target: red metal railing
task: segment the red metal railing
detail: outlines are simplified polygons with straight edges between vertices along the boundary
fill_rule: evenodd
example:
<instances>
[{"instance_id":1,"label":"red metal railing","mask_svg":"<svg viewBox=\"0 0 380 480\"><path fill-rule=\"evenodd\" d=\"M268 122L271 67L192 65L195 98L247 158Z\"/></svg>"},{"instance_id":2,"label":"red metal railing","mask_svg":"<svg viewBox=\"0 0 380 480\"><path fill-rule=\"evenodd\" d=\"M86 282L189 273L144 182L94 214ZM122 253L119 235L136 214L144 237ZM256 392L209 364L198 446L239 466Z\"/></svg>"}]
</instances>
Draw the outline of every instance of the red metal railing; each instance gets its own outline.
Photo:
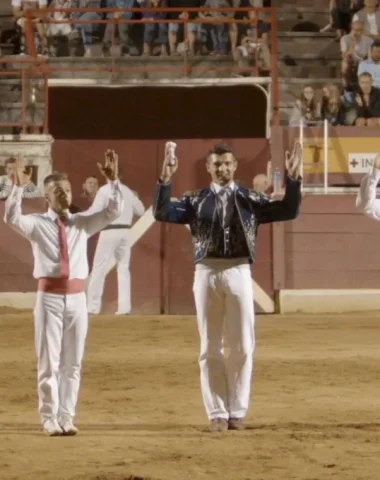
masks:
<instances>
[{"instance_id":1,"label":"red metal railing","mask_svg":"<svg viewBox=\"0 0 380 480\"><path fill-rule=\"evenodd\" d=\"M85 13L90 11L102 14L119 12L148 13L158 12L153 8L142 8L120 9L111 8L95 9L48 9L26 10L25 34L29 57L27 60L17 59L20 64L29 68L20 68L24 72L20 74L24 83L27 76L38 75L46 79L54 73L81 72L109 72L113 75L119 72L140 72L163 71L167 72L180 71L184 77L196 73L199 67L193 64L186 50L184 51L183 62L180 66L176 65L159 65L155 63L140 65L119 65L114 54L114 48L111 48L111 54L109 63L95 66L81 65L76 64L68 67L61 67L53 63L49 63L48 58L38 56L35 41L35 36L33 24L33 18L40 17L44 23L94 24L116 23L141 24L161 23L166 24L175 23L184 25L188 23L205 24L242 24L255 26L255 40L257 40L257 26L258 22L266 23L271 25L270 33L271 59L270 71L272 82L272 102L273 114L272 121L275 125L279 123L279 117L278 112L279 100L277 50L277 12L275 8L188 8L184 9L178 8L160 8L159 11L163 13L226 13L231 15L237 12L244 13L255 12L255 18L236 19L231 17L203 18L190 18L167 19L145 18L139 19L111 18L91 20L84 20L76 18L71 18L63 20L56 20L48 16L55 12L68 13ZM233 73L246 72L250 71L253 76L259 76L258 63L258 52L256 48L255 52L256 60L251 67L247 66L242 67L236 65L227 67L218 65L208 66L209 70L220 71L226 71L228 77ZM45 102L46 104L45 113L44 130L47 130L47 106L48 98L46 86ZM115 27L112 36L112 46L115 46ZM28 127L24 117L22 125L23 130ZM184 40L187 41L187 28L184 28ZM266 14L264 19L258 18L260 13ZM14 59L6 59L10 62L17 63Z\"/></svg>"},{"instance_id":2,"label":"red metal railing","mask_svg":"<svg viewBox=\"0 0 380 480\"><path fill-rule=\"evenodd\" d=\"M21 110L19 119L12 121L0 121L0 126L7 128L21 128L21 133L48 133L48 75L35 68L35 59L19 57L13 58L0 58L2 64L12 64L12 68L6 68L0 71L0 83L3 79L14 80L17 82L14 86L19 87L14 89L9 89L13 92L19 88L20 94L19 102L15 102L21 104ZM31 99L32 92L27 86L33 82L38 83L42 90L43 102L43 111L38 113L43 117L42 122L34 121L27 118L31 115L28 110L36 109L37 98ZM13 117L16 106L13 100L11 103L13 110ZM4 114L4 100L0 104L3 108ZM19 68L13 68L16 64ZM5 86L5 82L3 82L3 87Z\"/></svg>"}]
</instances>

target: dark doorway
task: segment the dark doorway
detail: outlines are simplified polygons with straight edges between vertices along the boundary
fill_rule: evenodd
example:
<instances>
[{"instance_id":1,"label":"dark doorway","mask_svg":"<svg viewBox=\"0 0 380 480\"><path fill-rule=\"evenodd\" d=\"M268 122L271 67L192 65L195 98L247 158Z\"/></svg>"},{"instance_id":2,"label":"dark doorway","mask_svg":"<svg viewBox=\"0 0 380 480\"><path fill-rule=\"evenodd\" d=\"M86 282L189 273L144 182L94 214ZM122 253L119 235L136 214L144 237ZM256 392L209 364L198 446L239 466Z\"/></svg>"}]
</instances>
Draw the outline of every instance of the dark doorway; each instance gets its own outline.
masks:
<instances>
[{"instance_id":1,"label":"dark doorway","mask_svg":"<svg viewBox=\"0 0 380 480\"><path fill-rule=\"evenodd\" d=\"M197 138L264 138L266 134L266 120L267 102L265 93L258 86L238 86L174 87L87 88L83 87L58 87L50 88L49 116L50 120L49 130L55 139L149 139L180 138L184 139Z\"/></svg>"}]
</instances>

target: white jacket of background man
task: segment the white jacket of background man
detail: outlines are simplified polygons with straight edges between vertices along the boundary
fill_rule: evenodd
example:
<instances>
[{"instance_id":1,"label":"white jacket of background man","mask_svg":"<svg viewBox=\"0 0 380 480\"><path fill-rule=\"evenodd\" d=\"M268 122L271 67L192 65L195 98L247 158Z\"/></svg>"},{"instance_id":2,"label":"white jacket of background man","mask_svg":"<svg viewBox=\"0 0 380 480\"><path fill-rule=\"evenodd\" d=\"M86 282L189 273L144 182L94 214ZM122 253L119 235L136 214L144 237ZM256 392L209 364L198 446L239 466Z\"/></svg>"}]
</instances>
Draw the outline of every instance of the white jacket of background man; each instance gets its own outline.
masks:
<instances>
[{"instance_id":1,"label":"white jacket of background man","mask_svg":"<svg viewBox=\"0 0 380 480\"><path fill-rule=\"evenodd\" d=\"M116 314L123 315L129 314L131 310L131 289L130 266L130 243L129 232L134 216L142 216L145 211L144 205L139 199L136 193L134 192L124 184L120 184L123 199L124 207L122 214L104 230L100 234L94 258L92 270L87 291L88 307L89 313L100 314L105 277L116 264L117 268L118 294L118 309ZM109 195L109 185L104 185L98 191L90 210L90 212L103 209Z\"/></svg>"}]
</instances>

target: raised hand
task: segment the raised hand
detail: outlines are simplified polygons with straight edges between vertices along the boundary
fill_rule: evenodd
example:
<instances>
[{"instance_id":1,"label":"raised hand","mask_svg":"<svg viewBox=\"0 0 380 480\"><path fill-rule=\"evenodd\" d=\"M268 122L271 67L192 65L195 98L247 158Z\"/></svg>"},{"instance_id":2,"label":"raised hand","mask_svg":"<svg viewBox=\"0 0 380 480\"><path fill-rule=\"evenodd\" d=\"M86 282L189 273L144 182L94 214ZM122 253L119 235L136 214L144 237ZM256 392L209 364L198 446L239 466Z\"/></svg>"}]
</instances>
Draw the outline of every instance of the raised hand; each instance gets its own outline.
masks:
<instances>
[{"instance_id":1,"label":"raised hand","mask_svg":"<svg viewBox=\"0 0 380 480\"><path fill-rule=\"evenodd\" d=\"M104 166L100 163L97 164L101 174L108 180L115 181L118 177L118 156L114 150L108 149L105 153L105 157Z\"/></svg>"},{"instance_id":2,"label":"raised hand","mask_svg":"<svg viewBox=\"0 0 380 480\"><path fill-rule=\"evenodd\" d=\"M27 167L26 168L24 159L20 156L18 156L16 160L16 170L14 176L14 183L18 186L24 186L31 182L31 178L32 171L31 167Z\"/></svg>"},{"instance_id":3,"label":"raised hand","mask_svg":"<svg viewBox=\"0 0 380 480\"><path fill-rule=\"evenodd\" d=\"M160 177L162 182L165 183L169 183L172 177L178 168L178 161L177 157L172 157L169 152L168 143L165 150L165 157L163 165L161 177Z\"/></svg>"},{"instance_id":4,"label":"raised hand","mask_svg":"<svg viewBox=\"0 0 380 480\"><path fill-rule=\"evenodd\" d=\"M299 142L295 142L292 154L288 151L286 151L285 159L285 163L288 174L292 178L296 179L300 176L303 157L302 147Z\"/></svg>"}]
</instances>

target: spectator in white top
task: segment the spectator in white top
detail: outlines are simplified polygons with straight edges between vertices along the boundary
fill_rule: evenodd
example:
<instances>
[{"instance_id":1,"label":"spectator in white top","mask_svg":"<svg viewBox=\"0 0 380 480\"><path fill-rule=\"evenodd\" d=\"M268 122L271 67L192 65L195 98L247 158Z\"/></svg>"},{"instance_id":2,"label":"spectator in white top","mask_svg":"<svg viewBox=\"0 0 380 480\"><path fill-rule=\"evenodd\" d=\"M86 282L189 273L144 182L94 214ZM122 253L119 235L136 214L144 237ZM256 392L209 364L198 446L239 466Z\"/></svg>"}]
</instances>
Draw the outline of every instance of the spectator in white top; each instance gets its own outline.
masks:
<instances>
[{"instance_id":1,"label":"spectator in white top","mask_svg":"<svg viewBox=\"0 0 380 480\"><path fill-rule=\"evenodd\" d=\"M12 0L12 8L17 27L20 29L20 54L25 56L26 52L25 32L26 22L26 18L25 14L26 10L30 9L47 8L47 0ZM38 49L40 54L44 55L48 54L46 31L42 16L35 16L33 19L33 24L39 38L40 44Z\"/></svg>"},{"instance_id":2,"label":"spectator in white top","mask_svg":"<svg viewBox=\"0 0 380 480\"><path fill-rule=\"evenodd\" d=\"M299 126L301 119L305 125L315 125L320 119L320 104L316 98L315 92L312 86L308 85L304 87L304 88L300 96L300 98L296 100L289 122L290 126Z\"/></svg>"},{"instance_id":3,"label":"spectator in white top","mask_svg":"<svg viewBox=\"0 0 380 480\"><path fill-rule=\"evenodd\" d=\"M350 33L342 37L340 41L342 56L342 66L343 84L346 89L357 84L357 73L359 62L367 58L368 57L373 40L372 38L364 34L364 24L360 21L354 21L352 24Z\"/></svg>"},{"instance_id":4,"label":"spectator in white top","mask_svg":"<svg viewBox=\"0 0 380 480\"><path fill-rule=\"evenodd\" d=\"M358 12L353 16L353 22L358 21L362 21L364 25L364 30L365 34L369 36L375 40L380 40L380 12L378 8L378 0L364 0L364 8Z\"/></svg>"},{"instance_id":5,"label":"spectator in white top","mask_svg":"<svg viewBox=\"0 0 380 480\"><path fill-rule=\"evenodd\" d=\"M14 181L14 176L16 172L16 158L12 157L5 160L5 175L0 176L0 199L4 199L8 198L13 189ZM42 197L42 194L36 185L31 181L32 171L32 167L27 167L23 184L23 193L22 198L37 198Z\"/></svg>"},{"instance_id":6,"label":"spectator in white top","mask_svg":"<svg viewBox=\"0 0 380 480\"><path fill-rule=\"evenodd\" d=\"M72 8L72 4L71 0L52 0L48 8L55 9L68 9L67 12L54 12L49 15L49 17L57 21L62 20L68 20L71 15L70 8ZM48 35L53 36L62 35L67 36L71 33L72 29L72 25L69 23L50 23L48 26Z\"/></svg>"},{"instance_id":7,"label":"spectator in white top","mask_svg":"<svg viewBox=\"0 0 380 480\"><path fill-rule=\"evenodd\" d=\"M370 57L366 60L360 61L358 71L358 76L365 72L371 74L373 81L373 86L379 88L380 86L380 41L375 41L371 47Z\"/></svg>"}]
</instances>

